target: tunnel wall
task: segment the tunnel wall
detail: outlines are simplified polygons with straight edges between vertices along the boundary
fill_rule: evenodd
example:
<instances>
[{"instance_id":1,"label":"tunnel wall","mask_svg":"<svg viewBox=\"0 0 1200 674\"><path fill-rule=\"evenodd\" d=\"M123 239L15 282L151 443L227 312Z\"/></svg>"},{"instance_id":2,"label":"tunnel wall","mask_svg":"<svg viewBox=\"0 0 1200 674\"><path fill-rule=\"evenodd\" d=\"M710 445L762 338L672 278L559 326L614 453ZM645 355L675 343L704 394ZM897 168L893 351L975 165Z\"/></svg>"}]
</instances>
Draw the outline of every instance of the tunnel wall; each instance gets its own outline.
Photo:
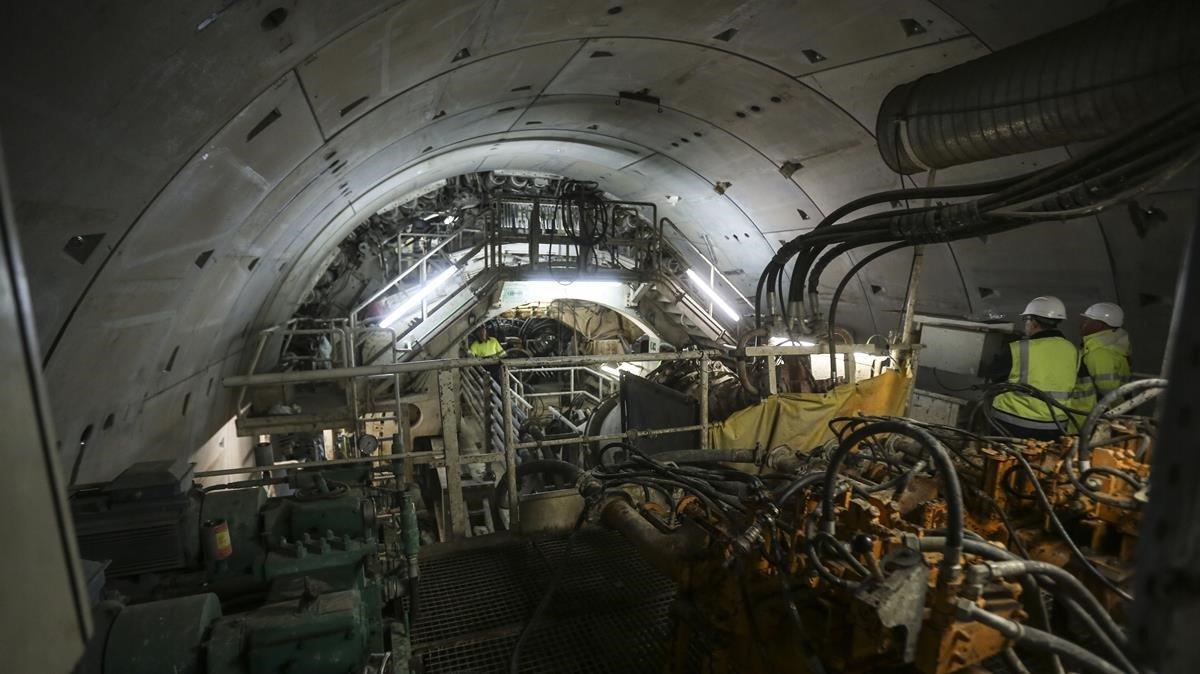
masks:
<instances>
[{"instance_id":1,"label":"tunnel wall","mask_svg":"<svg viewBox=\"0 0 1200 674\"><path fill-rule=\"evenodd\" d=\"M79 482L110 477L134 460L191 453L224 426L235 410L219 379L245 367L247 342L258 330L289 315L324 258L340 238L381 204L443 176L498 168L539 170L597 182L622 199L653 201L747 293L773 251L849 198L924 181L922 174L901 180L880 161L871 130L878 104L891 87L1093 14L1106 4L1100 1L976 3L967 0L875 2L591 1L232 3L220 9L170 0L154 3L17 8L0 29L9 67L0 74L0 138L7 153L63 461ZM1119 300L1129 312L1139 370L1157 370L1183 238L1193 219L1190 175L1141 200L1160 213L1135 226L1125 211L929 248L919 310L969 318L1012 317L1032 295L1056 293L1076 312L1096 300ZM838 312L861 337L895 329L910 258L901 251L863 270ZM1055 149L939 171L939 184L994 178L1066 158L1074 148ZM827 293L864 250L831 265L821 287Z\"/></svg>"}]
</instances>

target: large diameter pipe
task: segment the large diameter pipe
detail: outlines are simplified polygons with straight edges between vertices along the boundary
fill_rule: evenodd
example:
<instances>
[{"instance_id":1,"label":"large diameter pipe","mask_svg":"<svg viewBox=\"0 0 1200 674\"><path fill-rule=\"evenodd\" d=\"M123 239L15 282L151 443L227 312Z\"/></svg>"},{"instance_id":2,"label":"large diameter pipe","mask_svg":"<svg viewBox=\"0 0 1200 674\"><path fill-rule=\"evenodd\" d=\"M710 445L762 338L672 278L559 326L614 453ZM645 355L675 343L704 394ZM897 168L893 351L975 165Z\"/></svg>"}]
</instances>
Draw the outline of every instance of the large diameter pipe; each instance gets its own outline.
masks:
<instances>
[{"instance_id":1,"label":"large diameter pipe","mask_svg":"<svg viewBox=\"0 0 1200 674\"><path fill-rule=\"evenodd\" d=\"M676 532L667 534L657 529L623 498L617 497L611 499L602 507L601 520L604 524L617 531L634 544L642 557L658 570L668 576L679 579L690 562L700 559L707 549L706 533L699 527L686 521Z\"/></svg>"},{"instance_id":2,"label":"large diameter pipe","mask_svg":"<svg viewBox=\"0 0 1200 674\"><path fill-rule=\"evenodd\" d=\"M876 122L877 141L883 161L894 170L908 174L1101 138L1119 132L1172 108L1200 92L1200 4L1191 0L1145 0L1131 3L1070 26L894 88L882 102Z\"/></svg>"}]
</instances>

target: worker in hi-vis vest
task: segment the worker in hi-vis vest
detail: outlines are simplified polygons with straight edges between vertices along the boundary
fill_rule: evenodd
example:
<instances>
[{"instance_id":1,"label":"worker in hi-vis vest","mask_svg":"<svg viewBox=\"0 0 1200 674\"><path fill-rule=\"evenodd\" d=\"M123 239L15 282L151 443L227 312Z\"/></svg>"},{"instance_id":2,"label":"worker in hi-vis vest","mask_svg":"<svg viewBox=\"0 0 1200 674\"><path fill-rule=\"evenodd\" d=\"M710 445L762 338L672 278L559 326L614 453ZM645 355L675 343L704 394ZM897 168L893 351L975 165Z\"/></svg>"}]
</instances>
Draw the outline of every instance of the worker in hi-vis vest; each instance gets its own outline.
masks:
<instances>
[{"instance_id":1,"label":"worker in hi-vis vest","mask_svg":"<svg viewBox=\"0 0 1200 674\"><path fill-rule=\"evenodd\" d=\"M1123 328L1124 312L1117 304L1102 302L1091 305L1082 315L1081 331L1082 339L1082 360L1072 398L1072 407L1084 413L1090 412L1100 399L1131 379L1131 345L1128 333Z\"/></svg>"},{"instance_id":2,"label":"worker in hi-vis vest","mask_svg":"<svg viewBox=\"0 0 1200 674\"><path fill-rule=\"evenodd\" d=\"M1031 385L1065 406L1069 403L1076 381L1080 361L1077 348L1056 328L1066 317L1065 304L1055 296L1042 296L1031 300L1022 313L1024 337L1009 344L1009 349L998 357L988 373L998 380L1007 372L1007 382ZM991 417L1014 437L1047 440L1056 439L1071 427L1067 412L1031 395L1010 391L996 395L992 402Z\"/></svg>"},{"instance_id":3,"label":"worker in hi-vis vest","mask_svg":"<svg viewBox=\"0 0 1200 674\"><path fill-rule=\"evenodd\" d=\"M476 332L475 337L469 346L470 355L480 358L485 358L505 355L505 350L496 337L489 334L486 326L480 326Z\"/></svg>"}]
</instances>

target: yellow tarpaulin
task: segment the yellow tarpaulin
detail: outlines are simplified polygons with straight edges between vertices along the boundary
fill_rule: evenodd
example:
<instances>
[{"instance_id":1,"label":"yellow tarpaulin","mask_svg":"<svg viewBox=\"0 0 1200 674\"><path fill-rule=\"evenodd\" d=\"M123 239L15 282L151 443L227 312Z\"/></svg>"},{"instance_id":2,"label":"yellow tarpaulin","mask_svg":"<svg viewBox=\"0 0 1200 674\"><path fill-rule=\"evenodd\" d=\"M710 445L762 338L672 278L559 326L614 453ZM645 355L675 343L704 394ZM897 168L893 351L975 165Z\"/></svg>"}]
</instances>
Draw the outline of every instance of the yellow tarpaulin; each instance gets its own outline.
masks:
<instances>
[{"instance_id":1,"label":"yellow tarpaulin","mask_svg":"<svg viewBox=\"0 0 1200 674\"><path fill-rule=\"evenodd\" d=\"M804 451L820 445L833 437L827 425L832 418L859 414L889 416L897 416L903 414L912 380L892 369L876 377L851 384L844 384L826 393L789 393L770 396L758 404L737 412L710 430L710 447L726 449L759 447L770 449L783 445Z\"/></svg>"}]
</instances>

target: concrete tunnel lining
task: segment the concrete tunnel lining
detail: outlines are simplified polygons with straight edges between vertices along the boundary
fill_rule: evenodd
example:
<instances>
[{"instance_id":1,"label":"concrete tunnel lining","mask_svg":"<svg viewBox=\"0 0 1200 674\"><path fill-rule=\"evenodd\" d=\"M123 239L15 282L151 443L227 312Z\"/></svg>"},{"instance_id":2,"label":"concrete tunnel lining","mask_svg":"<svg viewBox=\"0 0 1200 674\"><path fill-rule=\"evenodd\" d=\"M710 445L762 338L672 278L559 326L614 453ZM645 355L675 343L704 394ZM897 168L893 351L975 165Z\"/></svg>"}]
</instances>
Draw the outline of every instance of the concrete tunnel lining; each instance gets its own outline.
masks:
<instances>
[{"instance_id":1,"label":"concrete tunnel lining","mask_svg":"<svg viewBox=\"0 0 1200 674\"><path fill-rule=\"evenodd\" d=\"M786 2L749 17L733 12L734 2L666 3L623 11L621 22L644 10L641 35L624 25L598 26L569 18L605 14L599 3L581 3L533 12L521 2L510 2L491 28L509 42L470 44L471 57L455 62L444 51L459 42L438 33L406 52L371 53L372 31L404 23L410 31L441 16L437 3L408 3L382 12L363 2L358 14L294 44L309 51L280 60L274 73L255 73L258 92L185 162L154 171L160 191L123 236L110 229L111 261L98 271L96 257L77 270L58 258L61 241L78 232L26 205L18 210L31 267L44 349L58 343L45 363L67 466L75 459L74 440L93 427L80 481L109 478L132 460L191 451L231 414L229 395L212 381L243 368L245 342L257 329L288 316L311 280L314 266L362 217L419 182L492 168L539 170L595 181L623 199L655 201L704 250L701 233L711 235L722 269L743 269L735 278L746 293L779 243L813 226L826 211L855 196L898 185L898 179L884 168L862 118L892 85L987 50L970 31L932 3L912 1L882 13ZM1150 241L1128 240L1121 223L1090 220L1056 226L1055 234L1021 231L980 242L959 242L932 252L921 310L950 314L1009 313L1062 278L1032 278L1025 272L1053 261L1072 260L1071 285L1061 293L1075 309L1096 298L1155 296L1173 275L1169 264L1117 286L1108 260L1109 236L1144 249L1176 234L1156 232ZM866 269L840 314L864 333L887 330L901 297L909 256L897 253ZM1067 156L1058 150L941 172L939 183L1002 175ZM358 105L342 116L362 73L378 73L410 68L403 83L371 89L378 103ZM915 41L896 34L892 13L927 14L940 26ZM662 97L662 108L629 100L613 105L621 73ZM197 35L200 41L254 19L248 7L235 7ZM829 32L806 28L783 39L787 19L806 12L836 27ZM1170 307L1149 303L1155 325L1141 343L1164 336ZM1160 198L1176 222L1192 208L1171 189ZM742 26L733 40L715 40L713 15ZM829 58L818 66L783 44L807 43ZM50 280L62 268L94 274L91 280L58 283ZM450 14L465 35L472 16L470 6ZM522 31L504 29L503 21L537 15ZM32 153L19 141L10 162L29 161ZM829 268L830 287L856 257ZM804 167L786 178L779 169L793 159ZM136 203L135 190L115 189L127 205ZM74 293L80 300L69 322L62 319ZM30 87L4 86L6 101ZM215 106L196 115L211 121L222 114ZM713 187L726 179L734 184L721 195ZM681 196L678 207L666 208L665 196ZM305 11L296 9L290 19L303 25ZM278 118L250 135L275 110ZM28 102L5 117L20 117Z\"/></svg>"}]
</instances>

